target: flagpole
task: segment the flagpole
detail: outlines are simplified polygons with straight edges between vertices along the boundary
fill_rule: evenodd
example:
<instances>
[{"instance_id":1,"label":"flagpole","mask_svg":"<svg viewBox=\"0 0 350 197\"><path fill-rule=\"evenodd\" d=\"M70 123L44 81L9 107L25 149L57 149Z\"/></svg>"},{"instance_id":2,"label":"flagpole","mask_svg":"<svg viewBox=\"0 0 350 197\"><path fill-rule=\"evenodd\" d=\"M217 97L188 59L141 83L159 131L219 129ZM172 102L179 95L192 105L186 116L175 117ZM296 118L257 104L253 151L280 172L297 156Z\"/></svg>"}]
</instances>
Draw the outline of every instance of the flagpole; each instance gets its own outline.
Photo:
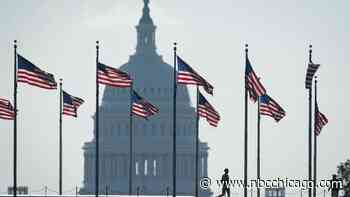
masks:
<instances>
[{"instance_id":1,"label":"flagpole","mask_svg":"<svg viewBox=\"0 0 350 197\"><path fill-rule=\"evenodd\" d=\"M13 129L14 135L14 140L13 147L14 145L13 165L13 196L16 197L17 195L17 40L14 40L14 90L13 94L14 98L14 110L15 114L14 115L14 119L13 123L14 123Z\"/></svg>"},{"instance_id":2,"label":"flagpole","mask_svg":"<svg viewBox=\"0 0 350 197\"><path fill-rule=\"evenodd\" d=\"M312 181L312 84L311 87L309 89L309 126L309 133L308 156L308 177L309 181ZM312 45L309 45L309 63L312 63ZM308 188L308 197L311 197L311 188Z\"/></svg>"},{"instance_id":3,"label":"flagpole","mask_svg":"<svg viewBox=\"0 0 350 197\"><path fill-rule=\"evenodd\" d=\"M316 133L317 119L316 112L317 94L317 76L315 76L315 81L314 100L315 105L314 108L314 164L313 162L314 166L314 182L313 193L313 197L316 197L316 188L317 174L317 137Z\"/></svg>"},{"instance_id":4,"label":"flagpole","mask_svg":"<svg viewBox=\"0 0 350 197\"><path fill-rule=\"evenodd\" d=\"M60 79L60 87L59 104L59 195L62 195L62 79Z\"/></svg>"},{"instance_id":5,"label":"flagpole","mask_svg":"<svg viewBox=\"0 0 350 197\"><path fill-rule=\"evenodd\" d=\"M245 114L244 133L244 197L247 197L247 177L248 171L247 167L248 163L248 145L247 147L248 141L248 103L248 93L247 84L247 80L245 77ZM248 44L246 44L245 46L245 50L246 62L248 58Z\"/></svg>"},{"instance_id":6,"label":"flagpole","mask_svg":"<svg viewBox=\"0 0 350 197\"><path fill-rule=\"evenodd\" d=\"M177 89L177 71L176 66L177 60L176 62L177 56L176 52L177 50L177 44L175 41L174 46L174 64L173 83L173 195L171 196L176 197L176 156L177 152L176 147L176 107Z\"/></svg>"},{"instance_id":7,"label":"flagpole","mask_svg":"<svg viewBox=\"0 0 350 197\"><path fill-rule=\"evenodd\" d=\"M132 82L130 89L130 111L129 118L130 124L129 122L130 132L130 143L129 141L130 146L129 155L130 153L129 164L129 194L131 197L132 193L132 180L133 172L132 174L133 168L133 120L132 109L133 103L132 98L133 84Z\"/></svg>"},{"instance_id":8,"label":"flagpole","mask_svg":"<svg viewBox=\"0 0 350 197\"><path fill-rule=\"evenodd\" d=\"M199 113L198 109L199 103L199 89L198 84L196 88L197 95L196 113L196 130L195 145L196 145L195 149L196 153L195 152L196 157L195 170L195 197L198 197L198 183L199 185L198 176L198 172L199 154Z\"/></svg>"},{"instance_id":9,"label":"flagpole","mask_svg":"<svg viewBox=\"0 0 350 197\"><path fill-rule=\"evenodd\" d=\"M98 197L99 193L99 90L98 75L98 71L99 53L99 41L96 41L96 104L95 123L95 138L96 142L95 143L96 154L95 163L95 196Z\"/></svg>"},{"instance_id":10,"label":"flagpole","mask_svg":"<svg viewBox=\"0 0 350 197\"><path fill-rule=\"evenodd\" d=\"M260 124L261 120L260 109L260 97L258 97L258 106L257 123L257 179L259 185L260 179ZM260 188L258 184L257 187L257 197L260 197Z\"/></svg>"}]
</instances>

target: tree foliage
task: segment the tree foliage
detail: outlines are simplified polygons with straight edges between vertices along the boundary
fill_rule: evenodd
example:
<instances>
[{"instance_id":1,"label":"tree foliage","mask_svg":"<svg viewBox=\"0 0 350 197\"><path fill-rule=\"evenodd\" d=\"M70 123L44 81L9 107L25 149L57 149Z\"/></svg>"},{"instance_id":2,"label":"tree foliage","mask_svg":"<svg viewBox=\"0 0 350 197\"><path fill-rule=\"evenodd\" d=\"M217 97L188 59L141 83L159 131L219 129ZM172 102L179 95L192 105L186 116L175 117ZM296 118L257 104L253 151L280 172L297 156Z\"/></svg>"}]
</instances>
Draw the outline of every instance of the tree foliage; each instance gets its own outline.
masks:
<instances>
[{"instance_id":1,"label":"tree foliage","mask_svg":"<svg viewBox=\"0 0 350 197\"><path fill-rule=\"evenodd\" d=\"M347 160L347 161L340 163L340 165L338 167L338 176L343 180L344 192L345 197L350 197L350 159Z\"/></svg>"}]
</instances>

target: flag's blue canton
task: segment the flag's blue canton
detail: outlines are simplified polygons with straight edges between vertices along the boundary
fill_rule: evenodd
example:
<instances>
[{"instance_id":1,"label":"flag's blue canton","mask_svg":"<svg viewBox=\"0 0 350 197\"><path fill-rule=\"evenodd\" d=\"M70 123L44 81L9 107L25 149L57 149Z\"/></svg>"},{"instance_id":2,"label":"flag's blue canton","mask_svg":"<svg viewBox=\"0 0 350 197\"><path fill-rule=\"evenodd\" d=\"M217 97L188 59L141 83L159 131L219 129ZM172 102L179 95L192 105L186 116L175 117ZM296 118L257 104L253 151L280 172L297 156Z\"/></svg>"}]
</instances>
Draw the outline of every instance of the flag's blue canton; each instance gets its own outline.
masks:
<instances>
[{"instance_id":1,"label":"flag's blue canton","mask_svg":"<svg viewBox=\"0 0 350 197\"><path fill-rule=\"evenodd\" d=\"M264 95L266 92L266 90L255 73L252 67L248 58L246 58L245 78L245 84L249 94L251 100L255 102L257 101L258 97Z\"/></svg>"},{"instance_id":2,"label":"flag's blue canton","mask_svg":"<svg viewBox=\"0 0 350 197\"><path fill-rule=\"evenodd\" d=\"M179 71L183 71L195 74L196 75L198 74L183 60L178 56L177 58L178 64L178 69Z\"/></svg>"},{"instance_id":3,"label":"flag's blue canton","mask_svg":"<svg viewBox=\"0 0 350 197\"><path fill-rule=\"evenodd\" d=\"M196 85L203 86L204 89L207 93L212 95L213 93L213 86L210 84L202 77L195 71L194 71L192 67L190 66L183 60L178 56L177 57L178 70L177 81L178 83L188 85Z\"/></svg>"},{"instance_id":4,"label":"flag's blue canton","mask_svg":"<svg viewBox=\"0 0 350 197\"><path fill-rule=\"evenodd\" d=\"M197 108L198 114L198 115L204 118L206 118L207 122L212 126L217 127L218 123L220 119L220 115L219 114L214 108L205 98L200 92L198 92L199 96L198 105L198 110Z\"/></svg>"},{"instance_id":5,"label":"flag's blue canton","mask_svg":"<svg viewBox=\"0 0 350 197\"><path fill-rule=\"evenodd\" d=\"M285 116L285 112L280 105L269 96L265 94L266 95L261 96L260 99L260 114L263 115L269 116L273 118L274 118L275 121L278 122Z\"/></svg>"},{"instance_id":6,"label":"flag's blue canton","mask_svg":"<svg viewBox=\"0 0 350 197\"><path fill-rule=\"evenodd\" d=\"M138 103L142 101L143 101L143 99L139 94L134 91L132 93L132 103Z\"/></svg>"},{"instance_id":7,"label":"flag's blue canton","mask_svg":"<svg viewBox=\"0 0 350 197\"><path fill-rule=\"evenodd\" d=\"M143 118L147 118L159 112L159 110L154 106L136 93L134 90L132 93L132 113Z\"/></svg>"},{"instance_id":8,"label":"flag's blue canton","mask_svg":"<svg viewBox=\"0 0 350 197\"><path fill-rule=\"evenodd\" d=\"M70 96L67 92L63 91L63 99L64 103L66 103L70 105L73 105L73 100L71 96L71 94Z\"/></svg>"},{"instance_id":9,"label":"flag's blue canton","mask_svg":"<svg viewBox=\"0 0 350 197\"><path fill-rule=\"evenodd\" d=\"M57 88L57 84L56 82L53 74L46 72L40 69L32 63L20 55L17 55L18 61L18 67L17 78L18 82L27 83L27 84L35 86L46 89L55 89Z\"/></svg>"}]
</instances>

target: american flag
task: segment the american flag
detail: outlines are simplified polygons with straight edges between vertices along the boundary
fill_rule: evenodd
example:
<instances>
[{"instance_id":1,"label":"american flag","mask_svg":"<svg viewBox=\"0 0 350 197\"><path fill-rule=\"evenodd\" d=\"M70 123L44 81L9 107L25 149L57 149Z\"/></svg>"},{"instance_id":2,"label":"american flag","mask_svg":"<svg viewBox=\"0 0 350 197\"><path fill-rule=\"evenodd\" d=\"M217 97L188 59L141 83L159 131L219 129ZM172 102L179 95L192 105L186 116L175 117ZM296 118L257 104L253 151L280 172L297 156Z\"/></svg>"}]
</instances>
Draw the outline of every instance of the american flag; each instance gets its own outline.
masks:
<instances>
[{"instance_id":1,"label":"american flag","mask_svg":"<svg viewBox=\"0 0 350 197\"><path fill-rule=\"evenodd\" d=\"M213 95L213 86L210 84L187 64L187 63L178 56L177 57L178 69L177 82L181 84L196 85L203 86L204 90L209 94Z\"/></svg>"},{"instance_id":2,"label":"american flag","mask_svg":"<svg viewBox=\"0 0 350 197\"><path fill-rule=\"evenodd\" d=\"M328 120L326 116L320 112L318 106L317 102L316 101L315 108L315 133L317 136L320 135L322 129L328 122Z\"/></svg>"},{"instance_id":3,"label":"american flag","mask_svg":"<svg viewBox=\"0 0 350 197\"><path fill-rule=\"evenodd\" d=\"M101 63L98 63L97 67L98 71L98 83L114 87L120 87L122 88L127 87L131 87L132 85L132 80L128 74L118 69L111 67L108 66Z\"/></svg>"},{"instance_id":4,"label":"american flag","mask_svg":"<svg viewBox=\"0 0 350 197\"><path fill-rule=\"evenodd\" d=\"M42 70L26 59L20 55L17 55L18 59L18 64L17 81L45 89L57 89L57 84L56 82L53 74L46 72Z\"/></svg>"},{"instance_id":5,"label":"american flag","mask_svg":"<svg viewBox=\"0 0 350 197\"><path fill-rule=\"evenodd\" d=\"M307 73L306 71L305 87L307 89L311 89L312 87L312 80L315 74L320 66L320 64L315 64L311 62L311 63L308 64Z\"/></svg>"},{"instance_id":6,"label":"american flag","mask_svg":"<svg viewBox=\"0 0 350 197\"><path fill-rule=\"evenodd\" d=\"M200 92L198 92L199 96L198 107L198 115L204 118L206 118L207 122L212 126L217 127L218 123L220 119L220 115L219 114L213 107L205 98Z\"/></svg>"},{"instance_id":7,"label":"american flag","mask_svg":"<svg viewBox=\"0 0 350 197\"><path fill-rule=\"evenodd\" d=\"M15 112L13 107L9 100L1 98L0 99L0 117L1 119L12 120L15 118Z\"/></svg>"},{"instance_id":8,"label":"american flag","mask_svg":"<svg viewBox=\"0 0 350 197\"><path fill-rule=\"evenodd\" d=\"M258 98L266 93L266 90L255 73L252 67L248 58L246 58L245 78L246 82L246 87L248 91L250 98L252 101L256 102Z\"/></svg>"},{"instance_id":9,"label":"american flag","mask_svg":"<svg viewBox=\"0 0 350 197\"><path fill-rule=\"evenodd\" d=\"M140 96L134 91L132 93L132 112L133 114L146 119L151 116L159 112L159 111L156 107Z\"/></svg>"},{"instance_id":10,"label":"american flag","mask_svg":"<svg viewBox=\"0 0 350 197\"><path fill-rule=\"evenodd\" d=\"M260 114L272 117L277 122L279 122L286 114L285 112L280 105L269 96L265 94L266 95L261 96L260 99Z\"/></svg>"},{"instance_id":11,"label":"american flag","mask_svg":"<svg viewBox=\"0 0 350 197\"><path fill-rule=\"evenodd\" d=\"M71 96L71 95L64 91L63 92L63 114L69 116L77 117L77 111L78 107L84 103L84 100L78 97Z\"/></svg>"}]
</instances>

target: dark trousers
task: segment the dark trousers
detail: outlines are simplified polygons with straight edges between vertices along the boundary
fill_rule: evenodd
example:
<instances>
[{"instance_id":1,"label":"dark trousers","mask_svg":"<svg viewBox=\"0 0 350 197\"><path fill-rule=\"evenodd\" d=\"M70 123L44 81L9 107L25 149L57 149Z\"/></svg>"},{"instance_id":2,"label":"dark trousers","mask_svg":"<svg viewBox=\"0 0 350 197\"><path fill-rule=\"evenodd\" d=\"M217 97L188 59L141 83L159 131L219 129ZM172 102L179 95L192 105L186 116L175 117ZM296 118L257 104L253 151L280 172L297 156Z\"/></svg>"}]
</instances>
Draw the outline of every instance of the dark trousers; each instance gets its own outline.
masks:
<instances>
[{"instance_id":1,"label":"dark trousers","mask_svg":"<svg viewBox=\"0 0 350 197\"><path fill-rule=\"evenodd\" d=\"M225 195L226 192L227 196L228 197L230 197L230 188L226 186L223 186L221 195L217 196L220 197L226 196Z\"/></svg>"}]
</instances>

